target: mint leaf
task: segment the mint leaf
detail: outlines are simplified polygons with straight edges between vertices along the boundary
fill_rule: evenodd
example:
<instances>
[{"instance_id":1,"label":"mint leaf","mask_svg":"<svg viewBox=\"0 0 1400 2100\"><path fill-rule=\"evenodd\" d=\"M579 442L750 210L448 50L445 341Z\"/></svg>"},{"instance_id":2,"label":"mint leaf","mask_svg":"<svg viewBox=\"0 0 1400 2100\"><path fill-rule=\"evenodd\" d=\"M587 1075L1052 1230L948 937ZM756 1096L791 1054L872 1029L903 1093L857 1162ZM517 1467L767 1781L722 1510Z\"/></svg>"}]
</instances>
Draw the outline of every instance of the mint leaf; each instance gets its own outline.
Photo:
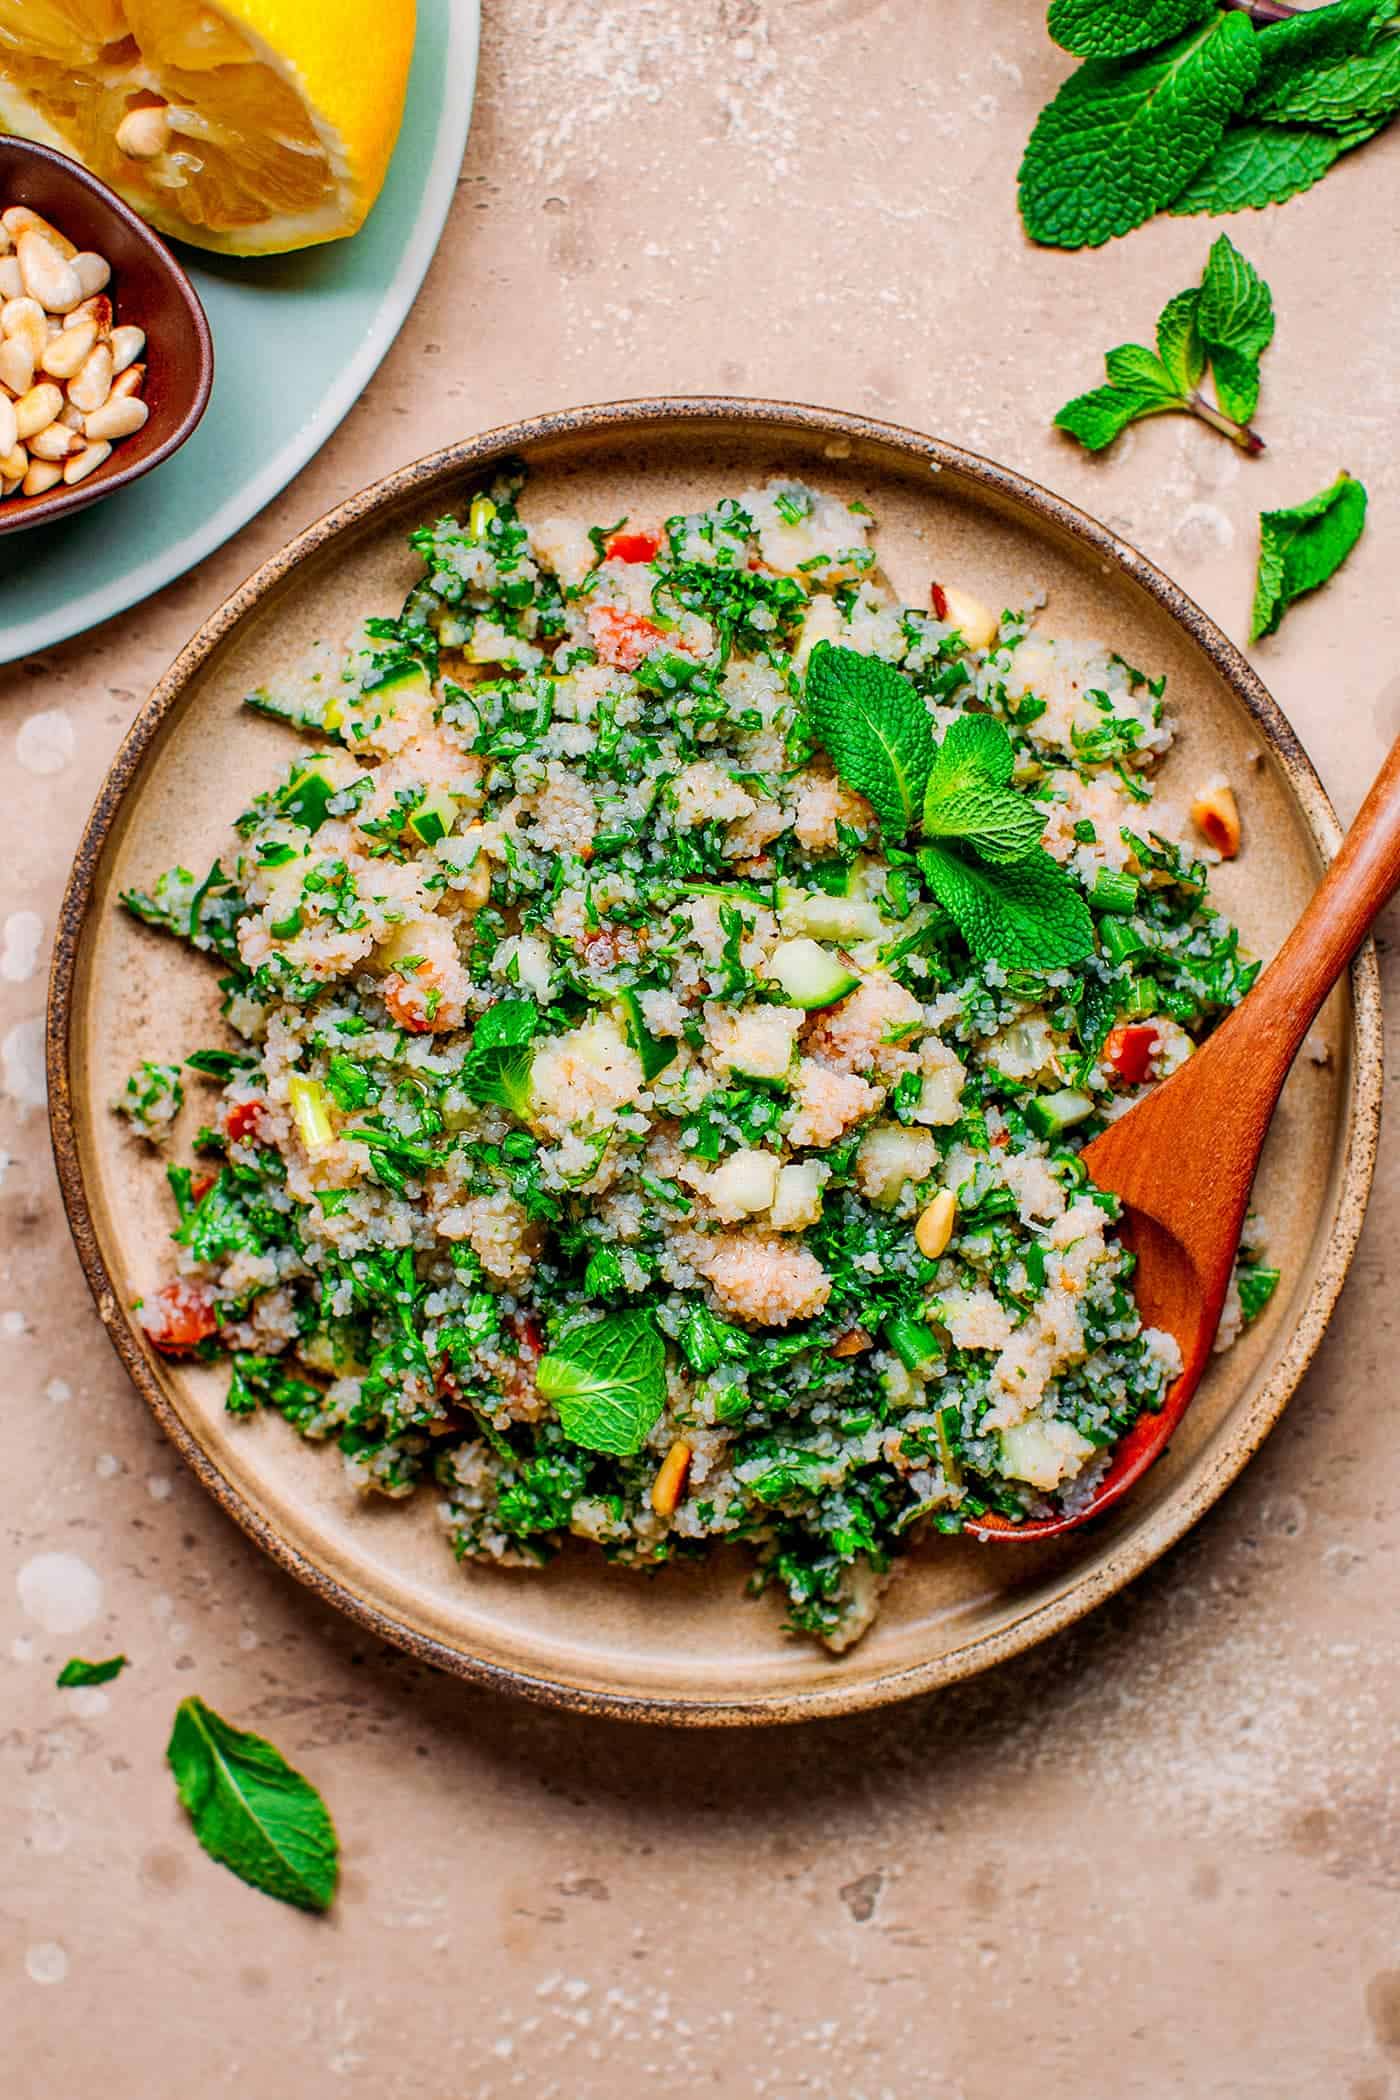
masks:
<instances>
[{"instance_id":1,"label":"mint leaf","mask_svg":"<svg viewBox=\"0 0 1400 2100\"><path fill-rule=\"evenodd\" d=\"M1216 398L1222 411L1229 417L1242 424L1249 422L1257 408L1260 384L1260 374L1257 360L1239 351L1218 346L1211 350L1211 374Z\"/></svg>"},{"instance_id":2,"label":"mint leaf","mask_svg":"<svg viewBox=\"0 0 1400 2100\"><path fill-rule=\"evenodd\" d=\"M1133 421L1183 404L1163 400L1158 395L1138 389L1114 386L1104 386L1073 398L1057 412L1053 422L1091 451L1102 451Z\"/></svg>"},{"instance_id":3,"label":"mint leaf","mask_svg":"<svg viewBox=\"0 0 1400 2100\"><path fill-rule=\"evenodd\" d=\"M325 1911L333 1900L338 1872L338 1839L320 1793L263 1738L234 1729L195 1696L179 1704L166 1753L181 1801L191 1817L196 1837L207 1853L253 1887L304 1910Z\"/></svg>"},{"instance_id":4,"label":"mint leaf","mask_svg":"<svg viewBox=\"0 0 1400 2100\"><path fill-rule=\"evenodd\" d=\"M928 845L919 852L918 862L931 891L958 927L975 957L1016 969L1047 970L1066 967L1086 958L1093 950L1093 924L1084 900L1054 860L1039 848L1011 866L983 866L962 858L949 848Z\"/></svg>"},{"instance_id":5,"label":"mint leaf","mask_svg":"<svg viewBox=\"0 0 1400 2100\"><path fill-rule=\"evenodd\" d=\"M539 1028L540 1015L533 1001L524 998L502 999L486 1009L476 1024L472 1044L461 1070L461 1084L469 1099L481 1106L497 1104L524 1120L531 1106L530 1079L533 1062L533 1040Z\"/></svg>"},{"instance_id":6,"label":"mint leaf","mask_svg":"<svg viewBox=\"0 0 1400 2100\"><path fill-rule=\"evenodd\" d=\"M1260 514L1260 552L1251 625L1251 641L1276 632L1284 613L1294 601L1329 580L1358 541L1365 523L1367 495L1362 484L1344 471L1329 488L1294 508Z\"/></svg>"},{"instance_id":7,"label":"mint leaf","mask_svg":"<svg viewBox=\"0 0 1400 2100\"><path fill-rule=\"evenodd\" d=\"M805 685L805 705L812 738L826 749L842 779L870 802L887 839L901 839L913 824L921 806L934 753L932 728L926 707L907 680L883 660L822 641L811 654Z\"/></svg>"},{"instance_id":8,"label":"mint leaf","mask_svg":"<svg viewBox=\"0 0 1400 2100\"><path fill-rule=\"evenodd\" d=\"M96 1662L89 1662L76 1657L69 1660L63 1667L56 1680L57 1688L75 1688L101 1685L114 1680L127 1665L128 1659L124 1654Z\"/></svg>"},{"instance_id":9,"label":"mint leaf","mask_svg":"<svg viewBox=\"0 0 1400 2100\"><path fill-rule=\"evenodd\" d=\"M564 1436L585 1448L616 1456L630 1456L639 1451L666 1406L665 1346L650 1312L634 1308L564 1332L535 1368L537 1390L555 1405Z\"/></svg>"},{"instance_id":10,"label":"mint leaf","mask_svg":"<svg viewBox=\"0 0 1400 2100\"><path fill-rule=\"evenodd\" d=\"M1359 129L1355 134L1337 135L1323 131L1251 122L1233 126L1209 161L1170 205L1172 215L1200 213L1223 215L1246 209L1260 209L1305 191L1320 179L1342 154L1373 135L1378 126Z\"/></svg>"},{"instance_id":11,"label":"mint leaf","mask_svg":"<svg viewBox=\"0 0 1400 2100\"><path fill-rule=\"evenodd\" d=\"M1197 324L1208 354L1223 348L1257 359L1273 338L1275 323L1272 296L1267 284L1224 233L1212 245L1202 280L1197 311Z\"/></svg>"},{"instance_id":12,"label":"mint leaf","mask_svg":"<svg viewBox=\"0 0 1400 2100\"><path fill-rule=\"evenodd\" d=\"M1043 810L1011 787L1015 753L1005 727L991 716L967 714L950 725L930 770L921 825L927 837L959 838L981 857L994 862L1015 862L1025 857L1039 842L1046 824Z\"/></svg>"},{"instance_id":13,"label":"mint leaf","mask_svg":"<svg viewBox=\"0 0 1400 2100\"><path fill-rule=\"evenodd\" d=\"M1016 758L1010 736L1001 721L987 714L962 714L949 726L935 754L928 778L926 805L937 796L949 795L959 789L985 783L995 787L1010 787Z\"/></svg>"},{"instance_id":14,"label":"mint leaf","mask_svg":"<svg viewBox=\"0 0 1400 2100\"><path fill-rule=\"evenodd\" d=\"M1048 16L1049 33L1062 48L1078 56L1107 58L1125 55L1169 40L1210 11L1214 0L1051 0Z\"/></svg>"},{"instance_id":15,"label":"mint leaf","mask_svg":"<svg viewBox=\"0 0 1400 2100\"><path fill-rule=\"evenodd\" d=\"M1198 289L1192 288L1177 295L1166 304L1158 318L1156 332L1158 353L1163 366L1181 395L1188 394L1199 382L1205 369L1205 353L1197 323Z\"/></svg>"},{"instance_id":16,"label":"mint leaf","mask_svg":"<svg viewBox=\"0 0 1400 2100\"><path fill-rule=\"evenodd\" d=\"M1122 387L1134 387L1161 400L1164 406L1179 406L1180 391L1162 360L1152 351L1138 344L1124 344L1105 353L1105 365L1110 384Z\"/></svg>"},{"instance_id":17,"label":"mint leaf","mask_svg":"<svg viewBox=\"0 0 1400 2100\"><path fill-rule=\"evenodd\" d=\"M1336 4L1313 10L1266 29L1260 37L1261 75L1246 107L1247 116L1317 124L1348 131L1354 124L1391 115L1400 104L1400 38L1375 32L1396 13L1395 0L1336 0Z\"/></svg>"},{"instance_id":18,"label":"mint leaf","mask_svg":"<svg viewBox=\"0 0 1400 2100\"><path fill-rule=\"evenodd\" d=\"M1142 223L1174 198L1216 149L1228 121L1256 82L1260 64L1257 35L1244 14L1219 12L1166 48L1138 58L1088 60L1070 77L1038 119L1019 169L1020 208L1027 233L1037 242L1065 247L1095 246Z\"/></svg>"}]
</instances>

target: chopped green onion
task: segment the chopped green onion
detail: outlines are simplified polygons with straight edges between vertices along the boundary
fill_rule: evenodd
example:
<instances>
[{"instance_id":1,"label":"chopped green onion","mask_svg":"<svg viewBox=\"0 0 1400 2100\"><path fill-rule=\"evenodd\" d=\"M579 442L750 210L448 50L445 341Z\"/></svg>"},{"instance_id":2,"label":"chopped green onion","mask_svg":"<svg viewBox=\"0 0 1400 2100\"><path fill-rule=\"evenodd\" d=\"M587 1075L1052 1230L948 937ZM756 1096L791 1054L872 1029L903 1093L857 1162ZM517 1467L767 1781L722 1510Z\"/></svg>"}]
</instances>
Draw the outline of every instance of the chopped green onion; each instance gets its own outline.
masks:
<instances>
[{"instance_id":1,"label":"chopped green onion","mask_svg":"<svg viewBox=\"0 0 1400 2100\"><path fill-rule=\"evenodd\" d=\"M912 1313L900 1311L886 1320L884 1330L885 1341L909 1372L918 1372L940 1355L938 1339L932 1328Z\"/></svg>"},{"instance_id":2,"label":"chopped green onion","mask_svg":"<svg viewBox=\"0 0 1400 2100\"><path fill-rule=\"evenodd\" d=\"M1101 945L1109 960L1116 964L1122 964L1136 955L1147 952L1148 944L1132 925L1123 919L1110 916L1101 920L1097 928Z\"/></svg>"},{"instance_id":3,"label":"chopped green onion","mask_svg":"<svg viewBox=\"0 0 1400 2100\"><path fill-rule=\"evenodd\" d=\"M1128 913L1135 909L1139 887L1137 879L1129 873L1100 866L1097 870L1089 898L1090 906L1101 912Z\"/></svg>"}]
</instances>

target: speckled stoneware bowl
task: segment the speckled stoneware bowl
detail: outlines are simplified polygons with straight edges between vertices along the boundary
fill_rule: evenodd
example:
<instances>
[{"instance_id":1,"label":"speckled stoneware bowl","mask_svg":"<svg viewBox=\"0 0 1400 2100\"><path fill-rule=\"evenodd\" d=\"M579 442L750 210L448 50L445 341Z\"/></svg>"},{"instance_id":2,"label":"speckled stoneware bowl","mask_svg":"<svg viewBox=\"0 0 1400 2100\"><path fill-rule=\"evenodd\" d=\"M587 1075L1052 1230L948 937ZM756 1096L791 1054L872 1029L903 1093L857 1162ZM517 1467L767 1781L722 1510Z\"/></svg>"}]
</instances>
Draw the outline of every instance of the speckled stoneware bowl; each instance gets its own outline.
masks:
<instances>
[{"instance_id":1,"label":"speckled stoneware bowl","mask_svg":"<svg viewBox=\"0 0 1400 2100\"><path fill-rule=\"evenodd\" d=\"M332 1453L301 1443L278 1418L232 1419L223 1412L224 1371L157 1360L140 1341L126 1307L162 1277L171 1222L161 1166L106 1106L139 1056L176 1061L195 1043L220 1041L214 970L120 913L116 893L177 861L203 868L239 809L288 758L289 735L239 707L244 692L368 610L394 610L415 570L404 533L456 504L507 453L532 467L527 514L563 511L583 519L693 509L772 471L800 474L874 509L882 561L903 593L920 602L934 572L1000 604L1046 588L1050 633L1102 635L1133 661L1165 673L1178 740L1164 771L1168 795L1223 767L1240 789L1247 847L1217 878L1218 896L1257 953L1271 954L1305 902L1339 836L1332 810L1290 728L1237 650L1169 580L1105 528L1012 472L938 441L858 418L768 402L684 400L622 404L552 416L455 445L352 497L268 562L210 618L157 687L122 747L86 830L64 904L52 984L48 1046L54 1145L72 1229L102 1320L154 1415L219 1502L278 1562L374 1633L458 1674L550 1701L623 1715L716 1724L833 1714L893 1700L976 1672L1062 1627L1119 1589L1181 1535L1226 1488L1276 1421L1314 1352L1352 1256L1372 1173L1381 1085L1380 1012L1375 954L1368 944L1318 1022L1328 1060L1303 1059L1289 1082L1263 1162L1257 1197L1284 1280L1266 1312L1210 1373L1173 1448L1147 1480L1095 1527L1035 1548L935 1538L914 1555L869 1636L841 1660L783 1634L778 1603L744 1598L745 1560L736 1552L646 1577L572 1548L542 1574L454 1564L427 1490L410 1506L359 1502Z\"/></svg>"}]
</instances>

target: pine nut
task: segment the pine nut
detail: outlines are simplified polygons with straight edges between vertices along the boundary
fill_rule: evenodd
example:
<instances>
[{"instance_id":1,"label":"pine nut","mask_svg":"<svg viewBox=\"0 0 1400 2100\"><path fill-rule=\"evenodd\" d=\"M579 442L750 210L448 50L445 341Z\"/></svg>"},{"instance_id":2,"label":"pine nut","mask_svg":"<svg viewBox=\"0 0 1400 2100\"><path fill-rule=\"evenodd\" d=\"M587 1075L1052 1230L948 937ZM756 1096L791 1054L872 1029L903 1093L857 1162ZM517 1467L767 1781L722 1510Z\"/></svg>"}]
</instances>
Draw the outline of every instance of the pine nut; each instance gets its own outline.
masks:
<instances>
[{"instance_id":1,"label":"pine nut","mask_svg":"<svg viewBox=\"0 0 1400 2100\"><path fill-rule=\"evenodd\" d=\"M143 362L127 367L114 381L110 398L133 398L139 395L144 384L147 369Z\"/></svg>"},{"instance_id":2,"label":"pine nut","mask_svg":"<svg viewBox=\"0 0 1400 2100\"><path fill-rule=\"evenodd\" d=\"M167 109L161 105L148 105L127 112L117 127L115 141L119 151L129 159L153 159L165 151L170 138L170 122Z\"/></svg>"},{"instance_id":3,"label":"pine nut","mask_svg":"<svg viewBox=\"0 0 1400 2100\"><path fill-rule=\"evenodd\" d=\"M48 380L32 388L14 405L20 440L26 441L52 424L63 408L64 401L61 389Z\"/></svg>"},{"instance_id":4,"label":"pine nut","mask_svg":"<svg viewBox=\"0 0 1400 2100\"><path fill-rule=\"evenodd\" d=\"M64 406L57 420L66 427L84 435L86 434L86 419L84 413L69 400Z\"/></svg>"},{"instance_id":5,"label":"pine nut","mask_svg":"<svg viewBox=\"0 0 1400 2100\"><path fill-rule=\"evenodd\" d=\"M692 1458L692 1447L681 1439L672 1444L655 1477L650 1497L653 1510L659 1515L668 1516L674 1513L685 1490Z\"/></svg>"},{"instance_id":6,"label":"pine nut","mask_svg":"<svg viewBox=\"0 0 1400 2100\"><path fill-rule=\"evenodd\" d=\"M0 257L9 255L13 248L13 239L6 227L0 221Z\"/></svg>"},{"instance_id":7,"label":"pine nut","mask_svg":"<svg viewBox=\"0 0 1400 2100\"><path fill-rule=\"evenodd\" d=\"M99 409L107 399L112 385L112 356L109 344L99 343L89 353L76 377L69 382L69 398L73 405L87 413Z\"/></svg>"},{"instance_id":8,"label":"pine nut","mask_svg":"<svg viewBox=\"0 0 1400 2100\"><path fill-rule=\"evenodd\" d=\"M148 406L135 397L109 398L103 406L85 417L85 433L90 440L121 438L133 434L144 426L149 416Z\"/></svg>"},{"instance_id":9,"label":"pine nut","mask_svg":"<svg viewBox=\"0 0 1400 2100\"><path fill-rule=\"evenodd\" d=\"M120 375L140 356L146 345L146 336L142 329L134 325L126 324L112 329L111 341L114 375Z\"/></svg>"},{"instance_id":10,"label":"pine nut","mask_svg":"<svg viewBox=\"0 0 1400 2100\"><path fill-rule=\"evenodd\" d=\"M89 445L81 452L67 462L63 469L63 479L66 486L76 486L109 457L112 449L108 442L98 442Z\"/></svg>"},{"instance_id":11,"label":"pine nut","mask_svg":"<svg viewBox=\"0 0 1400 2100\"><path fill-rule=\"evenodd\" d=\"M28 469L29 459L26 449L22 444L18 444L6 453L0 456L0 477L11 482L22 479Z\"/></svg>"},{"instance_id":12,"label":"pine nut","mask_svg":"<svg viewBox=\"0 0 1400 2100\"><path fill-rule=\"evenodd\" d=\"M78 373L97 341L97 327L95 321L90 318L76 327L61 329L48 343L39 361L42 370L55 378L69 379Z\"/></svg>"},{"instance_id":13,"label":"pine nut","mask_svg":"<svg viewBox=\"0 0 1400 2100\"><path fill-rule=\"evenodd\" d=\"M28 344L20 337L0 340L0 381L16 396L26 393L33 384L35 366Z\"/></svg>"},{"instance_id":14,"label":"pine nut","mask_svg":"<svg viewBox=\"0 0 1400 2100\"><path fill-rule=\"evenodd\" d=\"M1236 797L1228 784L1221 782L1204 789L1192 803L1190 813L1194 823L1209 845L1219 853L1222 859L1233 859L1240 850L1242 828Z\"/></svg>"},{"instance_id":15,"label":"pine nut","mask_svg":"<svg viewBox=\"0 0 1400 2100\"><path fill-rule=\"evenodd\" d=\"M23 296L23 281L17 258L12 253L0 257L0 298L7 300Z\"/></svg>"},{"instance_id":16,"label":"pine nut","mask_svg":"<svg viewBox=\"0 0 1400 2100\"><path fill-rule=\"evenodd\" d=\"M110 299L102 292L86 299L65 318L63 325L65 329L75 328L88 319L92 319L96 324L99 339L105 338L111 334L113 325L113 311Z\"/></svg>"},{"instance_id":17,"label":"pine nut","mask_svg":"<svg viewBox=\"0 0 1400 2100\"><path fill-rule=\"evenodd\" d=\"M47 460L63 460L82 446L83 441L79 434L55 420L45 428L37 432L28 440L29 450L34 457Z\"/></svg>"},{"instance_id":18,"label":"pine nut","mask_svg":"<svg viewBox=\"0 0 1400 2100\"><path fill-rule=\"evenodd\" d=\"M40 303L49 313L64 314L80 303L84 295L82 286L72 266L48 239L36 232L24 232L18 238L17 251L26 293Z\"/></svg>"},{"instance_id":19,"label":"pine nut","mask_svg":"<svg viewBox=\"0 0 1400 2100\"><path fill-rule=\"evenodd\" d=\"M0 216L0 221L17 245L22 235L27 232L37 234L49 243L64 260L72 261L77 252L75 245L52 224L28 207L20 205L7 208Z\"/></svg>"},{"instance_id":20,"label":"pine nut","mask_svg":"<svg viewBox=\"0 0 1400 2100\"><path fill-rule=\"evenodd\" d=\"M6 498L22 490L22 479L7 478L0 474L0 498Z\"/></svg>"},{"instance_id":21,"label":"pine nut","mask_svg":"<svg viewBox=\"0 0 1400 2100\"><path fill-rule=\"evenodd\" d=\"M89 298L104 291L111 278L110 265L102 256L92 251L81 251L72 257L72 266L81 286L84 298Z\"/></svg>"},{"instance_id":22,"label":"pine nut","mask_svg":"<svg viewBox=\"0 0 1400 2100\"><path fill-rule=\"evenodd\" d=\"M0 332L7 337L17 337L28 345L33 361L38 364L48 340L47 323L43 308L26 294L8 301L0 311Z\"/></svg>"},{"instance_id":23,"label":"pine nut","mask_svg":"<svg viewBox=\"0 0 1400 2100\"><path fill-rule=\"evenodd\" d=\"M7 454L13 450L19 439L14 403L6 396L0 393L0 453Z\"/></svg>"},{"instance_id":24,"label":"pine nut","mask_svg":"<svg viewBox=\"0 0 1400 2100\"><path fill-rule=\"evenodd\" d=\"M44 494L62 480L62 468L58 463L39 460L31 462L25 474L22 485L23 495L30 496Z\"/></svg>"},{"instance_id":25,"label":"pine nut","mask_svg":"<svg viewBox=\"0 0 1400 2100\"><path fill-rule=\"evenodd\" d=\"M951 1239L956 1212L956 1198L951 1191L945 1189L938 1192L920 1215L915 1228L915 1240L920 1252L929 1260L936 1260L946 1249Z\"/></svg>"}]
</instances>

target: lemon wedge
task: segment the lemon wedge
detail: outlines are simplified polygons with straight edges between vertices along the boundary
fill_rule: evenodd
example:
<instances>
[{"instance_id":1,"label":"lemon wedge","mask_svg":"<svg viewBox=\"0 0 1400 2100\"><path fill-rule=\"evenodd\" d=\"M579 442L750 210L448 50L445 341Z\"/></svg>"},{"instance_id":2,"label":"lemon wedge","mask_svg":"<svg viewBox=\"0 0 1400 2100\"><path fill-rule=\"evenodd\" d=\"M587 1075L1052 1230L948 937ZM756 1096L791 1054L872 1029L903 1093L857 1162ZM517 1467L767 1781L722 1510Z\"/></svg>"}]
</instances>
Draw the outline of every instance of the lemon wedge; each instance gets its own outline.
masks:
<instances>
[{"instance_id":1,"label":"lemon wedge","mask_svg":"<svg viewBox=\"0 0 1400 2100\"><path fill-rule=\"evenodd\" d=\"M82 161L161 232L227 254L277 253L344 237L360 228L382 186L400 124L414 39L415 0L76 0L0 0L0 128L45 143Z\"/></svg>"}]
</instances>

